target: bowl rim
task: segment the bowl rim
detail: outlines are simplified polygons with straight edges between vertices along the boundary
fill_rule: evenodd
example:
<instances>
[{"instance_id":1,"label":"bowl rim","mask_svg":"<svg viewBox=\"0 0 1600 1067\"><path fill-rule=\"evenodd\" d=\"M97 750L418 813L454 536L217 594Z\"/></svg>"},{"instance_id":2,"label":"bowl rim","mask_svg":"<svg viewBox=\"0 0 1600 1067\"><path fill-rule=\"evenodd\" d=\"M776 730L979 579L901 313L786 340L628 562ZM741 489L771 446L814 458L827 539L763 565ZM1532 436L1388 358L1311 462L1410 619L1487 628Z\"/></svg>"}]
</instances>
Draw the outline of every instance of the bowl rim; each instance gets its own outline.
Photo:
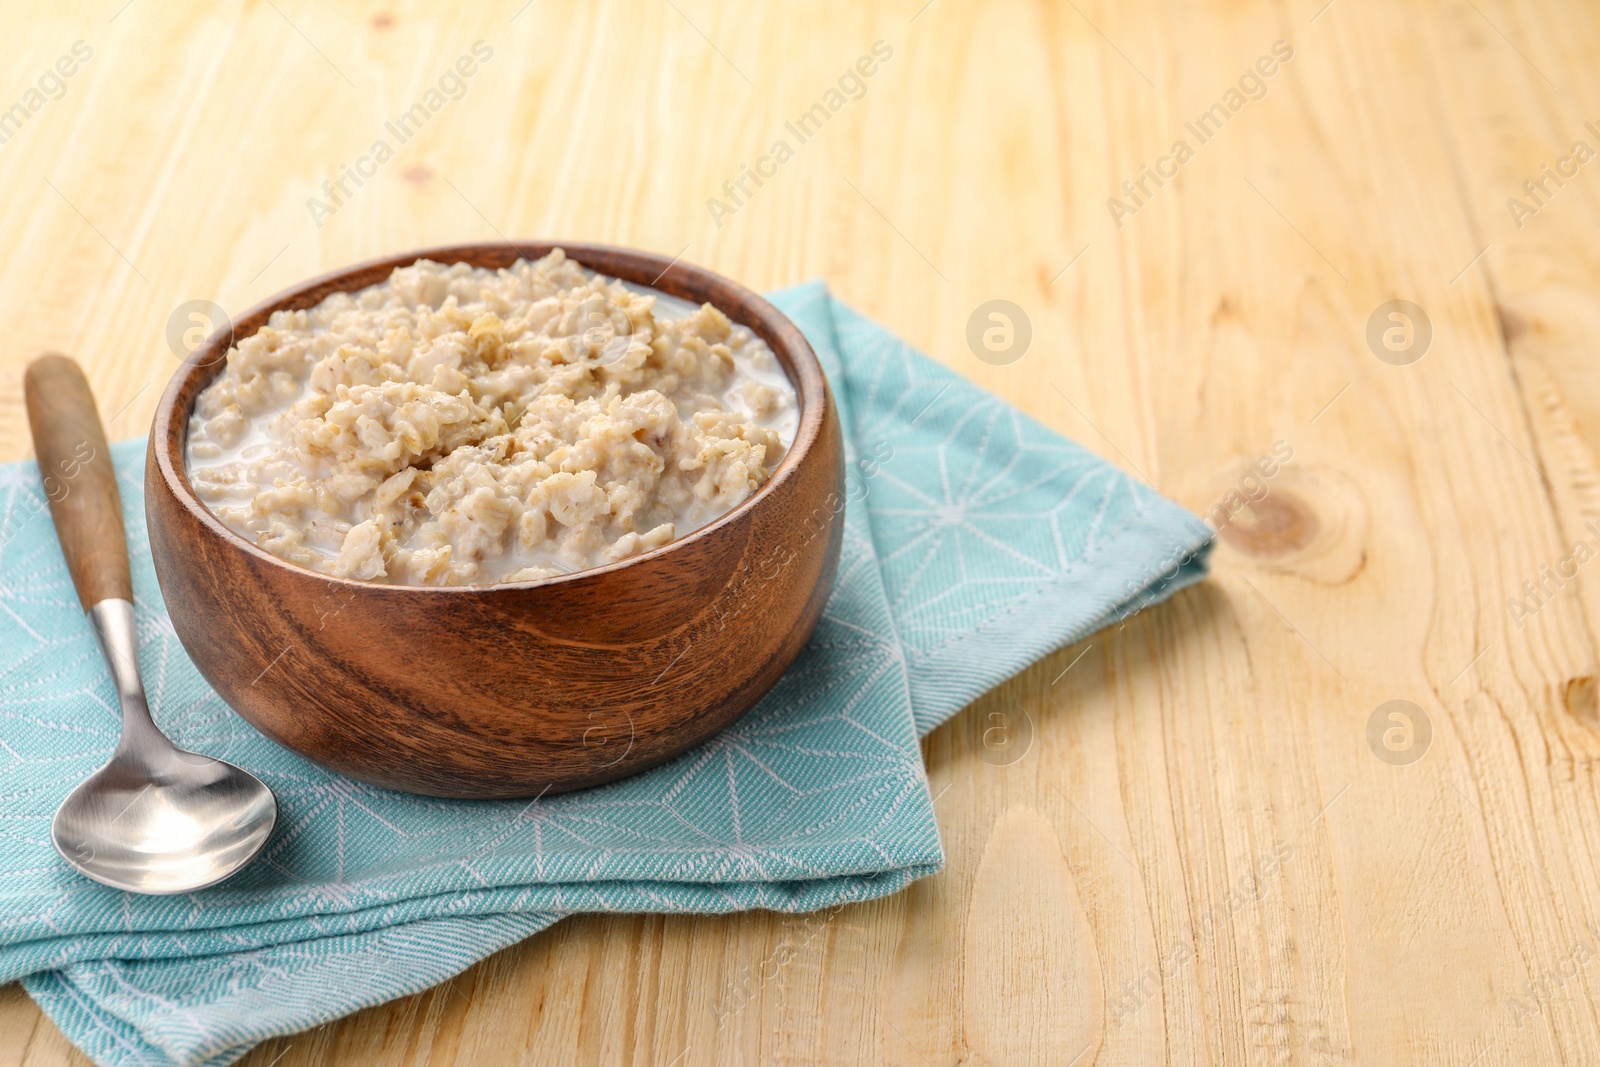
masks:
<instances>
[{"instance_id":1,"label":"bowl rim","mask_svg":"<svg viewBox=\"0 0 1600 1067\"><path fill-rule=\"evenodd\" d=\"M645 250L590 242L517 240L435 246L372 259L326 272L274 294L218 328L182 361L160 398L150 431L149 446L167 490L191 517L229 546L264 564L298 576L379 595L418 596L529 590L596 578L648 563L707 538L746 516L788 483L822 436L825 417L832 408L830 387L815 352L801 331L783 312L753 290L705 268ZM225 354L238 338L251 336L265 325L273 311L310 309L333 292L355 292L386 280L393 270L425 259L449 265L463 261L479 268L486 256L510 257L493 269L507 269L519 259L535 261L557 249L587 270L698 303L710 302L733 321L765 339L785 371L801 408L794 440L776 470L761 487L733 509L665 545L624 560L530 581L435 586L363 581L319 572L270 554L223 523L195 494L187 474L186 441L193 404L204 387L226 370ZM720 288L744 305L737 314L706 296ZM190 393L181 418L173 418L184 393ZM375 281L348 282L381 272ZM591 264L603 260L606 270Z\"/></svg>"}]
</instances>

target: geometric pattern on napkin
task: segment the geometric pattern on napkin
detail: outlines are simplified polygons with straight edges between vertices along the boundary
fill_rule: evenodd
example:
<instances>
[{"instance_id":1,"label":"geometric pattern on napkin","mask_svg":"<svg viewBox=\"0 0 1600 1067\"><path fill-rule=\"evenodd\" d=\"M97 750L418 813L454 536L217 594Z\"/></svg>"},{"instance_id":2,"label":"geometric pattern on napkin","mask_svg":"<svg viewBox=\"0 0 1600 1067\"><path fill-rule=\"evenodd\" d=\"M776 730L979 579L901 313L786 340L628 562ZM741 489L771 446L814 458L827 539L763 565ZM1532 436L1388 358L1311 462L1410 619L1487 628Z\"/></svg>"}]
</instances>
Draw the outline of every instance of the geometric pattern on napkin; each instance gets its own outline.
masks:
<instances>
[{"instance_id":1,"label":"geometric pattern on napkin","mask_svg":"<svg viewBox=\"0 0 1600 1067\"><path fill-rule=\"evenodd\" d=\"M822 624L792 669L749 715L692 753L647 773L599 789L530 801L447 801L396 794L326 772L263 738L211 694L175 639L151 569L142 510L142 441L115 446L133 565L142 664L156 720L180 745L232 760L260 775L280 798L280 825L262 858L226 884L180 897L137 897L86 881L63 866L49 844L49 819L66 791L108 758L119 728L105 669L69 582L31 462L0 468L0 972L18 978L74 1042L103 1064L216 1065L230 1063L255 1043L428 987L569 914L585 911L723 912L757 907L799 912L892 893L943 864L916 737L1034 659L1204 575L1209 531L1176 505L928 359L811 284L774 297L818 349L844 419L850 491L840 572Z\"/></svg>"}]
</instances>

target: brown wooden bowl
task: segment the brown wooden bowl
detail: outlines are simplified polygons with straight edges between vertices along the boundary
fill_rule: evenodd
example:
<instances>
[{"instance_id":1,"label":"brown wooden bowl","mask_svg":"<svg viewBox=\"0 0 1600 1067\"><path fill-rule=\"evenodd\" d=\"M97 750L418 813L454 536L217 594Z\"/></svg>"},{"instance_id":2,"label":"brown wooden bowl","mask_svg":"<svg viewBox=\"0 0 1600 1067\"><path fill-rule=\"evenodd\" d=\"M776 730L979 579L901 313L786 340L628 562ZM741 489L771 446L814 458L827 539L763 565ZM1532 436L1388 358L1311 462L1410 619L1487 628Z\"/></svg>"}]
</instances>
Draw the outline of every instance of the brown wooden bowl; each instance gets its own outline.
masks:
<instances>
[{"instance_id":1,"label":"brown wooden bowl","mask_svg":"<svg viewBox=\"0 0 1600 1067\"><path fill-rule=\"evenodd\" d=\"M495 268L543 256L557 244L500 244L442 247L374 261L308 281L256 307L195 351L165 390L152 427L146 472L147 521L156 570L175 632L202 674L227 703L265 735L325 766L373 784L445 797L516 797L584 788L636 773L688 750L736 720L778 681L812 633L833 584L842 540L843 456L839 418L817 358L798 328L762 297L714 273L645 252L572 242L558 245L587 268L697 302L708 301L768 342L797 391L801 410L794 444L771 479L739 507L671 544L623 562L534 582L440 588L373 584L317 574L268 554L222 524L195 496L186 473L185 442L196 395L223 369L230 340L257 332L274 310L310 308L332 292L360 289L421 258Z\"/></svg>"}]
</instances>

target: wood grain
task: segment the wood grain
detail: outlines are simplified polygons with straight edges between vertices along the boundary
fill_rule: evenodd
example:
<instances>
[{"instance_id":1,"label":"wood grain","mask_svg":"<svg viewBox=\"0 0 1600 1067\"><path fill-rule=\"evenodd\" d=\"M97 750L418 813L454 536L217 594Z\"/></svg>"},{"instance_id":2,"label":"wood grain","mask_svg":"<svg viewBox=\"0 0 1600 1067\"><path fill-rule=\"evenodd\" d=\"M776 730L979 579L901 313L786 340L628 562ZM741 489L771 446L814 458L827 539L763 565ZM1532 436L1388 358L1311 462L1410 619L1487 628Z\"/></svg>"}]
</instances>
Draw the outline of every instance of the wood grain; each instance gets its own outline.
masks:
<instances>
[{"instance_id":1,"label":"wood grain","mask_svg":"<svg viewBox=\"0 0 1600 1067\"><path fill-rule=\"evenodd\" d=\"M24 376L24 391L29 425L45 493L60 544L82 606L87 611L102 599L132 600L130 565L117 480L96 403L82 369L67 356L50 353L31 361Z\"/></svg>"},{"instance_id":2,"label":"wood grain","mask_svg":"<svg viewBox=\"0 0 1600 1067\"><path fill-rule=\"evenodd\" d=\"M186 438L197 396L224 369L233 338L252 336L277 312L313 307L331 293L363 290L419 259L497 269L544 258L553 245L496 243L416 250L330 273L262 302L197 346L168 386L155 415L144 472L151 552L173 628L200 672L229 706L274 740L334 770L382 786L437 796L465 798L530 797L593 786L653 767L705 741L749 710L793 664L820 619L835 578L843 539L844 457L839 416L815 353L797 327L759 295L701 268L654 254L582 243L567 246L568 257L594 271L717 307L766 341L793 385L800 408L794 441L770 478L737 508L669 544L621 562L539 581L456 587L387 585L335 578L279 560L227 528L194 494L186 472Z\"/></svg>"},{"instance_id":3,"label":"wood grain","mask_svg":"<svg viewBox=\"0 0 1600 1067\"><path fill-rule=\"evenodd\" d=\"M1280 440L1294 455L1227 524L1212 581L1047 659L984 697L924 743L949 868L895 897L814 917L587 916L569 920L432 991L260 1048L250 1067L324 1065L889 1063L1221 1064L1585 1064L1600 1057L1600 809L1596 798L1599 575L1591 561L1527 615L1509 608L1599 517L1600 160L1545 188L1531 217L1507 207L1600 123L1600 10L1573 0L974 3L715 5L707 1L506 4L441 13L408 3L273 4L72 5L6 13L14 94L81 37L96 55L0 152L0 311L6 323L0 453L23 457L20 369L38 350L68 350L84 362L116 438L144 432L173 365L167 319L187 299L238 309L333 266L429 244L540 234L631 245L698 262L759 290L822 275L839 295L944 362L1203 514L1227 499ZM305 203L478 38L496 49L468 89L318 229ZM705 207L880 38L895 52L854 99L719 226ZM1281 39L1295 55L1119 227L1106 206ZM15 988L0 1000L0 1066L83 1063ZM993 297L1025 308L1035 339L1023 359L996 367L966 347L967 317ZM1406 367L1380 361L1365 341L1372 312L1394 298L1420 304L1433 326L1430 351ZM1428 751L1411 764L1366 737L1372 714L1388 700L1410 700L1432 725ZM983 747L990 714L1029 717L1032 747L1003 766Z\"/></svg>"}]
</instances>

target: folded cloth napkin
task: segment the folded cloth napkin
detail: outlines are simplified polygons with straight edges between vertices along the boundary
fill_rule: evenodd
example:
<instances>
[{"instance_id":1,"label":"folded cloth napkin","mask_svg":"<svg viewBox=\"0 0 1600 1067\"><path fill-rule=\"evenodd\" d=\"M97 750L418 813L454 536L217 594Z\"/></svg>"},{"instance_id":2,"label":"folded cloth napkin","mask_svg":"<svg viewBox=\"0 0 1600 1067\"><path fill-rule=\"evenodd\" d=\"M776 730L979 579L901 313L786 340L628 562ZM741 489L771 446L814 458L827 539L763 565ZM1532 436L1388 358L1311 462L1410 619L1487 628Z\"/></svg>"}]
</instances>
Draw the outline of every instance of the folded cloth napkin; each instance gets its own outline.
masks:
<instances>
[{"instance_id":1,"label":"folded cloth napkin","mask_svg":"<svg viewBox=\"0 0 1600 1067\"><path fill-rule=\"evenodd\" d=\"M102 1065L228 1065L254 1044L427 988L570 914L583 911L722 912L758 908L797 912L886 895L940 869L943 857L917 739L979 695L1044 654L1202 578L1211 532L1186 511L907 346L812 283L773 297L810 338L832 383L846 430L849 494L837 587L814 637L787 675L747 716L701 748L653 771L601 788L531 801L452 802L388 792L322 770L258 735L207 688L174 636L151 566L142 507L142 441L115 446L132 555L142 660L156 721L178 744L244 765L278 795L281 823L260 859L226 884L182 897L140 897L93 884L66 868L49 844L50 816L71 787L109 758L120 728L105 667L69 582L31 461L0 468L0 781L5 827L0 846L0 982L18 978L69 1038Z\"/></svg>"}]
</instances>

